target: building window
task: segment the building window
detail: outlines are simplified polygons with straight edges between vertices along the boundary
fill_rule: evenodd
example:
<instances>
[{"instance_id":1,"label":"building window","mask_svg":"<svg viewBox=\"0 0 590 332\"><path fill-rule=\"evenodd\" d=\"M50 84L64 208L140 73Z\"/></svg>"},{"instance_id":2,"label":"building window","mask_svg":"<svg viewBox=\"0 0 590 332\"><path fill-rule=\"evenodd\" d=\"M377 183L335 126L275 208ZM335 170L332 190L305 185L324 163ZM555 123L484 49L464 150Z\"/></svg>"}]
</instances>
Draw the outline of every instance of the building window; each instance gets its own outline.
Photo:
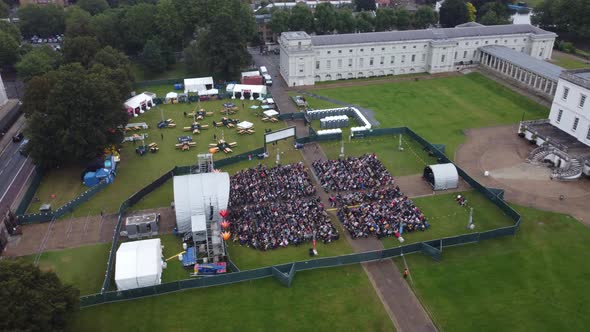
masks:
<instances>
[{"instance_id":1,"label":"building window","mask_svg":"<svg viewBox=\"0 0 590 332\"><path fill-rule=\"evenodd\" d=\"M558 115L556 121L558 123L560 123L563 113L563 110L560 109L558 112Z\"/></svg>"},{"instance_id":2,"label":"building window","mask_svg":"<svg viewBox=\"0 0 590 332\"><path fill-rule=\"evenodd\" d=\"M495 44L499 43L498 42L498 40L495 40Z\"/></svg>"},{"instance_id":3,"label":"building window","mask_svg":"<svg viewBox=\"0 0 590 332\"><path fill-rule=\"evenodd\" d=\"M579 119L580 118L576 117L573 124L572 129L572 131L576 132L575 131L577 130L578 122L579 124Z\"/></svg>"},{"instance_id":4,"label":"building window","mask_svg":"<svg viewBox=\"0 0 590 332\"><path fill-rule=\"evenodd\" d=\"M298 42L298 48L301 48L302 44L301 42Z\"/></svg>"},{"instance_id":5,"label":"building window","mask_svg":"<svg viewBox=\"0 0 590 332\"><path fill-rule=\"evenodd\" d=\"M585 102L586 98L586 97L587 96L582 94L580 97L579 106L580 108L584 107Z\"/></svg>"},{"instance_id":6,"label":"building window","mask_svg":"<svg viewBox=\"0 0 590 332\"><path fill-rule=\"evenodd\" d=\"M541 48L539 54L540 57L542 57L544 52L544 48Z\"/></svg>"},{"instance_id":7,"label":"building window","mask_svg":"<svg viewBox=\"0 0 590 332\"><path fill-rule=\"evenodd\" d=\"M338 50L338 53L341 54L342 52L342 50Z\"/></svg>"},{"instance_id":8,"label":"building window","mask_svg":"<svg viewBox=\"0 0 590 332\"><path fill-rule=\"evenodd\" d=\"M486 39L485 44L488 44L488 41Z\"/></svg>"},{"instance_id":9,"label":"building window","mask_svg":"<svg viewBox=\"0 0 590 332\"><path fill-rule=\"evenodd\" d=\"M395 56L391 56L390 63L393 64L395 63Z\"/></svg>"},{"instance_id":10,"label":"building window","mask_svg":"<svg viewBox=\"0 0 590 332\"><path fill-rule=\"evenodd\" d=\"M320 69L320 61L316 61L316 64L315 69L318 70Z\"/></svg>"},{"instance_id":11,"label":"building window","mask_svg":"<svg viewBox=\"0 0 590 332\"><path fill-rule=\"evenodd\" d=\"M361 48L360 51L363 52L365 50Z\"/></svg>"},{"instance_id":12,"label":"building window","mask_svg":"<svg viewBox=\"0 0 590 332\"><path fill-rule=\"evenodd\" d=\"M348 66L351 67L352 67L353 63L353 59L349 59L349 62Z\"/></svg>"},{"instance_id":13,"label":"building window","mask_svg":"<svg viewBox=\"0 0 590 332\"><path fill-rule=\"evenodd\" d=\"M464 51L463 55L463 59L465 59L467 55L467 51Z\"/></svg>"},{"instance_id":14,"label":"building window","mask_svg":"<svg viewBox=\"0 0 590 332\"><path fill-rule=\"evenodd\" d=\"M426 54L422 54L422 62L426 61L425 60Z\"/></svg>"},{"instance_id":15,"label":"building window","mask_svg":"<svg viewBox=\"0 0 590 332\"><path fill-rule=\"evenodd\" d=\"M504 42L506 45L508 41L506 40L504 40Z\"/></svg>"},{"instance_id":16,"label":"building window","mask_svg":"<svg viewBox=\"0 0 590 332\"><path fill-rule=\"evenodd\" d=\"M465 46L468 46L469 44L469 42L467 42L466 41Z\"/></svg>"},{"instance_id":17,"label":"building window","mask_svg":"<svg viewBox=\"0 0 590 332\"><path fill-rule=\"evenodd\" d=\"M382 49L381 47L381 51L385 51L385 50L384 46Z\"/></svg>"},{"instance_id":18,"label":"building window","mask_svg":"<svg viewBox=\"0 0 590 332\"><path fill-rule=\"evenodd\" d=\"M371 48L371 51L374 51L374 48Z\"/></svg>"},{"instance_id":19,"label":"building window","mask_svg":"<svg viewBox=\"0 0 590 332\"><path fill-rule=\"evenodd\" d=\"M521 51L519 52L524 53L525 51L525 47L521 47Z\"/></svg>"},{"instance_id":20,"label":"building window","mask_svg":"<svg viewBox=\"0 0 590 332\"><path fill-rule=\"evenodd\" d=\"M590 126L589 126L586 138L588 140L590 140Z\"/></svg>"},{"instance_id":21,"label":"building window","mask_svg":"<svg viewBox=\"0 0 590 332\"><path fill-rule=\"evenodd\" d=\"M380 64L383 65L384 63L384 56L381 56L380 59Z\"/></svg>"},{"instance_id":22,"label":"building window","mask_svg":"<svg viewBox=\"0 0 590 332\"><path fill-rule=\"evenodd\" d=\"M327 54L331 54L331 51L327 51Z\"/></svg>"},{"instance_id":23,"label":"building window","mask_svg":"<svg viewBox=\"0 0 590 332\"><path fill-rule=\"evenodd\" d=\"M569 89L568 87L564 87L562 98L565 100L567 100L568 95L569 93Z\"/></svg>"},{"instance_id":24,"label":"building window","mask_svg":"<svg viewBox=\"0 0 590 332\"><path fill-rule=\"evenodd\" d=\"M477 41L476 40L475 45L479 45L479 41Z\"/></svg>"},{"instance_id":25,"label":"building window","mask_svg":"<svg viewBox=\"0 0 590 332\"><path fill-rule=\"evenodd\" d=\"M415 60L415 55L413 54L411 58L411 61L414 62Z\"/></svg>"},{"instance_id":26,"label":"building window","mask_svg":"<svg viewBox=\"0 0 590 332\"><path fill-rule=\"evenodd\" d=\"M327 60L326 62L326 66L329 71L331 68L331 60Z\"/></svg>"},{"instance_id":27,"label":"building window","mask_svg":"<svg viewBox=\"0 0 590 332\"><path fill-rule=\"evenodd\" d=\"M354 51L351 49L349 49L349 53L352 53Z\"/></svg>"},{"instance_id":28,"label":"building window","mask_svg":"<svg viewBox=\"0 0 590 332\"><path fill-rule=\"evenodd\" d=\"M372 57L371 56L369 65L372 66L373 66L374 62L374 58Z\"/></svg>"},{"instance_id":29,"label":"building window","mask_svg":"<svg viewBox=\"0 0 590 332\"><path fill-rule=\"evenodd\" d=\"M473 58L477 57L476 56L476 54L477 50L474 50L473 53Z\"/></svg>"},{"instance_id":30,"label":"building window","mask_svg":"<svg viewBox=\"0 0 590 332\"><path fill-rule=\"evenodd\" d=\"M342 68L342 59L338 59L338 68Z\"/></svg>"},{"instance_id":31,"label":"building window","mask_svg":"<svg viewBox=\"0 0 590 332\"><path fill-rule=\"evenodd\" d=\"M359 66L362 67L363 67L364 63L364 59L363 58L359 58Z\"/></svg>"},{"instance_id":32,"label":"building window","mask_svg":"<svg viewBox=\"0 0 590 332\"><path fill-rule=\"evenodd\" d=\"M441 62L444 63L445 61L445 55L441 55Z\"/></svg>"},{"instance_id":33,"label":"building window","mask_svg":"<svg viewBox=\"0 0 590 332\"><path fill-rule=\"evenodd\" d=\"M405 63L405 61L406 55L402 55L402 59L401 62L404 63Z\"/></svg>"},{"instance_id":34,"label":"building window","mask_svg":"<svg viewBox=\"0 0 590 332\"><path fill-rule=\"evenodd\" d=\"M454 57L455 61L457 58L458 52L455 52Z\"/></svg>"},{"instance_id":35,"label":"building window","mask_svg":"<svg viewBox=\"0 0 590 332\"><path fill-rule=\"evenodd\" d=\"M415 49L416 47L414 44L413 48Z\"/></svg>"}]
</instances>

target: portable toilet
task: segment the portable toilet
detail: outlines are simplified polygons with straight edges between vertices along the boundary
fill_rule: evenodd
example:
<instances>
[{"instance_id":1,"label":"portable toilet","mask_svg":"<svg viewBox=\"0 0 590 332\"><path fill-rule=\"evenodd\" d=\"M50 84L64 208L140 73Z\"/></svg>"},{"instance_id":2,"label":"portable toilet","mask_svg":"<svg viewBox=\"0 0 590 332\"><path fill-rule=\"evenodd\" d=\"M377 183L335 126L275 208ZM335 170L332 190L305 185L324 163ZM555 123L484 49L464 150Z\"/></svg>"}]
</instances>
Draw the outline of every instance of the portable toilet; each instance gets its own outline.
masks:
<instances>
[{"instance_id":1,"label":"portable toilet","mask_svg":"<svg viewBox=\"0 0 590 332\"><path fill-rule=\"evenodd\" d=\"M97 184L98 184L99 180L96 176L96 173L94 172L87 172L84 176L84 184L89 187L91 187Z\"/></svg>"}]
</instances>

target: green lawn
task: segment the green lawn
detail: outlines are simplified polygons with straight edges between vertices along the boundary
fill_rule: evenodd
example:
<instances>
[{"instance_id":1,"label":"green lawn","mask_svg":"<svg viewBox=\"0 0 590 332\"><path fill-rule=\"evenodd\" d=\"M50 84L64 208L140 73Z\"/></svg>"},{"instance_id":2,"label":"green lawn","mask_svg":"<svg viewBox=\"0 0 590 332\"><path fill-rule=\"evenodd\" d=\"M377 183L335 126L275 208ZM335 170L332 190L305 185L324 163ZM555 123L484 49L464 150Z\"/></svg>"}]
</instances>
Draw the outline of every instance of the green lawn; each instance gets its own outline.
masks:
<instances>
[{"instance_id":1,"label":"green lawn","mask_svg":"<svg viewBox=\"0 0 590 332\"><path fill-rule=\"evenodd\" d=\"M307 102L309 107L313 109L327 109L332 108L343 107L340 105L334 104L327 101L304 95L304 97ZM288 92L289 96L293 96L302 95L296 92Z\"/></svg>"},{"instance_id":2,"label":"green lawn","mask_svg":"<svg viewBox=\"0 0 590 332\"><path fill-rule=\"evenodd\" d=\"M360 264L342 267L297 273L291 288L286 288L274 279L270 278L216 287L192 290L131 301L103 305L82 309L72 321L70 327L70 331L138 331L147 330L160 331L197 329L204 331L317 331L336 330L365 331L394 331L394 327Z\"/></svg>"},{"instance_id":3,"label":"green lawn","mask_svg":"<svg viewBox=\"0 0 590 332\"><path fill-rule=\"evenodd\" d=\"M346 156L360 156L366 153L377 153L379 159L387 168L392 175L399 176L422 173L425 165L436 164L436 158L429 156L417 142L407 137L402 136L402 143L403 151L399 150L399 136L395 136L387 135L360 139L344 140L344 152ZM321 143L322 148L329 159L338 159L341 151L341 142L335 141L329 141Z\"/></svg>"},{"instance_id":4,"label":"green lawn","mask_svg":"<svg viewBox=\"0 0 590 332\"><path fill-rule=\"evenodd\" d=\"M73 198L84 192L88 188L82 184L81 174L84 168L72 167L65 168L55 169L45 174L42 180L42 183L51 183L51 185L45 186L40 186L35 195L35 197L39 199L38 201L33 200L27 209L27 213L38 213L41 204L50 203L54 210L68 202ZM54 177L60 180L58 181L54 181Z\"/></svg>"},{"instance_id":5,"label":"green lawn","mask_svg":"<svg viewBox=\"0 0 590 332\"><path fill-rule=\"evenodd\" d=\"M197 146L189 151L183 152L174 148L178 136L187 135L182 128L191 124L192 118L184 118L183 111L189 113L199 106L195 103L189 104L161 105L148 111L140 116L129 120L131 122L145 122L151 127L147 130L138 132L149 134L146 144L153 142L159 144L160 150L157 154L149 153L143 156L137 155L134 150L140 143L124 143L121 152L121 160L117 169L117 176L113 184L107 187L74 211L74 216L85 216L89 213L94 214L99 214L101 210L111 214L117 211L121 202L140 189L175 166L189 165L196 163L197 154L208 152L208 144L213 142L213 134L219 139L223 136L227 142L237 142L238 146L233 149L235 154L240 154L262 146L263 142L264 128L275 130L285 127L284 122L274 123L262 122L249 107L259 101L244 101L245 109L230 117L249 121L254 123L255 135L238 135L235 129L215 128L211 125L212 121L220 121L223 115L218 111L222 109L222 104L229 100L201 102L201 107L208 111L214 111L214 116L205 118L202 123L209 124L210 128L197 135L193 135L193 139L197 142ZM75 197L80 191L85 190L79 183L81 168L70 170L52 170L46 175L37 192L40 199L45 202L52 193L64 203ZM290 151L291 143L285 142L280 147L282 162L299 160L299 152ZM165 119L173 118L177 124L177 128L171 129L158 129L156 125L161 119L161 111ZM274 163L276 159L276 150L273 146L269 149L272 160L265 160L266 163ZM215 153L214 160L222 159L231 156L231 154ZM241 101L237 100L236 105L241 108ZM249 164L257 165L256 159ZM62 204L54 204L54 208ZM167 201L165 207L171 202ZM37 207L33 206L31 210Z\"/></svg>"},{"instance_id":6,"label":"green lawn","mask_svg":"<svg viewBox=\"0 0 590 332\"><path fill-rule=\"evenodd\" d=\"M434 317L437 324L445 331L587 331L590 321L590 305L586 295L590 293L590 271L588 245L590 238L590 229L569 216L516 206L516 210L524 217L521 227L516 236L487 241L472 245L444 248L442 262L436 262L420 254L406 256L415 290ZM395 259L398 265L403 266L403 260Z\"/></svg>"},{"instance_id":7,"label":"green lawn","mask_svg":"<svg viewBox=\"0 0 590 332\"><path fill-rule=\"evenodd\" d=\"M406 126L412 129L432 143L446 144L447 155L452 158L459 144L464 142L464 129L515 123L521 120L524 113L525 119L547 118L548 109L477 73L472 73L464 76L426 80L331 89L324 89L313 91L317 94L369 108L374 111L381 127L393 127Z\"/></svg>"},{"instance_id":8,"label":"green lawn","mask_svg":"<svg viewBox=\"0 0 590 332\"><path fill-rule=\"evenodd\" d=\"M153 74L146 71L139 63L133 62L131 65L131 70L136 82L139 82L147 80L170 79L180 78L184 78L188 76L187 70L184 62L179 62L172 65L165 71L161 73Z\"/></svg>"},{"instance_id":9,"label":"green lawn","mask_svg":"<svg viewBox=\"0 0 590 332\"><path fill-rule=\"evenodd\" d=\"M93 294L99 292L103 282L110 248L110 243L93 245L61 250L44 252L40 257L39 266L42 270L51 270L55 272L63 283L71 284L78 288L82 295ZM32 255L21 258L29 262L34 262L36 255Z\"/></svg>"},{"instance_id":10,"label":"green lawn","mask_svg":"<svg viewBox=\"0 0 590 332\"><path fill-rule=\"evenodd\" d=\"M408 74L392 76L384 76L372 77L362 78L348 79L338 80L326 81L316 82L315 85L322 85L339 84L349 82L368 82L378 80L385 80L389 79L393 80L397 79L406 78L419 77L427 75L426 73L418 73L414 74Z\"/></svg>"},{"instance_id":11,"label":"green lawn","mask_svg":"<svg viewBox=\"0 0 590 332\"><path fill-rule=\"evenodd\" d=\"M561 55L559 55L553 54L551 62L556 65L557 65L566 69L572 69L589 68L590 64L581 60L574 59L570 57Z\"/></svg>"},{"instance_id":12,"label":"green lawn","mask_svg":"<svg viewBox=\"0 0 590 332\"><path fill-rule=\"evenodd\" d=\"M458 205L455 198L458 193L445 194L427 197L423 197L412 199L415 203L425 215L431 225L428 230L409 233L404 233L405 244L419 242L453 236L461 234L479 232L514 225L513 221L498 208L477 191L473 190L459 193L467 198L469 207L474 207L473 217L473 221L476 227L473 231L466 228L469 217L469 208ZM395 247L400 246L399 241L393 237L387 237L382 240L385 247Z\"/></svg>"}]
</instances>

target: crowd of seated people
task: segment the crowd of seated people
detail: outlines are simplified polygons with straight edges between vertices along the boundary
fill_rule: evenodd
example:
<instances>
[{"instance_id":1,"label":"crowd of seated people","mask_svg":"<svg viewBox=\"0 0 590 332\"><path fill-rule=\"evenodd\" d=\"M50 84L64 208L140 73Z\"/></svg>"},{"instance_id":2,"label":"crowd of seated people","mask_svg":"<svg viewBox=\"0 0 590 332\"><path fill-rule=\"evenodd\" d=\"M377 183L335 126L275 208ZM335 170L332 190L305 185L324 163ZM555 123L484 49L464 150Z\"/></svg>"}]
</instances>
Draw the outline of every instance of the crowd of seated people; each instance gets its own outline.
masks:
<instances>
[{"instance_id":1,"label":"crowd of seated people","mask_svg":"<svg viewBox=\"0 0 590 332\"><path fill-rule=\"evenodd\" d=\"M303 163L299 163L271 168L261 165L256 168L252 168L237 172L230 180L230 206L258 203L269 202L279 199L290 200L315 194L316 190Z\"/></svg>"},{"instance_id":2,"label":"crowd of seated people","mask_svg":"<svg viewBox=\"0 0 590 332\"><path fill-rule=\"evenodd\" d=\"M349 157L336 160L330 160L324 161L316 160L311 164L320 181L323 188L327 191L331 190L342 191L360 190L364 189L385 186L393 185L393 178L387 170L378 159L375 154L366 154L360 157Z\"/></svg>"},{"instance_id":3,"label":"crowd of seated people","mask_svg":"<svg viewBox=\"0 0 590 332\"><path fill-rule=\"evenodd\" d=\"M418 207L414 205L413 201L405 196L397 188L392 190L386 190L383 195L369 197L367 200L356 207L349 207L345 205L338 210L338 216L344 227L350 234L352 238L367 237L374 234L378 239L389 236L398 236L401 232L400 227L403 227L403 232L424 231L430 227L429 223Z\"/></svg>"},{"instance_id":4,"label":"crowd of seated people","mask_svg":"<svg viewBox=\"0 0 590 332\"><path fill-rule=\"evenodd\" d=\"M340 206L353 206L358 205L364 202L368 202L377 200L382 199L392 199L398 197L403 196L403 194L398 186L393 187L383 188L373 188L368 190L356 191L351 192L342 194L340 193L334 194L329 197L329 200L332 207Z\"/></svg>"},{"instance_id":5,"label":"crowd of seated people","mask_svg":"<svg viewBox=\"0 0 590 332\"><path fill-rule=\"evenodd\" d=\"M236 173L230 180L230 204L228 220L230 222L233 241L260 250L269 250L292 245L296 246L314 239L325 243L329 243L339 238L338 231L332 224L328 215L319 199L315 195L315 190L303 163L296 164L269 168L260 165L255 169L250 169Z\"/></svg>"}]
</instances>

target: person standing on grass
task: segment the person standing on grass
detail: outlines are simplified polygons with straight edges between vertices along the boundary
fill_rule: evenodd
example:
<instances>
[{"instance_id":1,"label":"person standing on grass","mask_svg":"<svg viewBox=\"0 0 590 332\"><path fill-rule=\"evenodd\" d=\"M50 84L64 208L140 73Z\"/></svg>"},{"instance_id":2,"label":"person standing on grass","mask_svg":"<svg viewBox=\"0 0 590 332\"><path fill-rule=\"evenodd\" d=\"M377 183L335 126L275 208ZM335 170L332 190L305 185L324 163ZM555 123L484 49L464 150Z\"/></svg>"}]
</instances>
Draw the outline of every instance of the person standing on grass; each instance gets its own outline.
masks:
<instances>
[{"instance_id":1,"label":"person standing on grass","mask_svg":"<svg viewBox=\"0 0 590 332\"><path fill-rule=\"evenodd\" d=\"M161 139L163 142L164 137L163 139L163 133L161 133Z\"/></svg>"},{"instance_id":2,"label":"person standing on grass","mask_svg":"<svg viewBox=\"0 0 590 332\"><path fill-rule=\"evenodd\" d=\"M409 273L407 266L404 270L403 274L403 278L406 279L407 279L407 278L409 274Z\"/></svg>"}]
</instances>

